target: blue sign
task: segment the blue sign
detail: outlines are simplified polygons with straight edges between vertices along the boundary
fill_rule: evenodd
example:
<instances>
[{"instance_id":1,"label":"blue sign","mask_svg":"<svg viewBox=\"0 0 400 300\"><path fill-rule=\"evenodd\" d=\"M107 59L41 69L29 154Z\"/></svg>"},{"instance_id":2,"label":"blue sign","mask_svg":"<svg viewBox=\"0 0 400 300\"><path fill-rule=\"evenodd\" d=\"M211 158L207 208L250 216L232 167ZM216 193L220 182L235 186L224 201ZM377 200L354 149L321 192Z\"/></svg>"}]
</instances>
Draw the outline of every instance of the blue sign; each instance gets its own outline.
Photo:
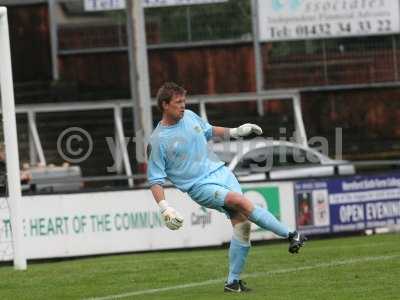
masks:
<instances>
[{"instance_id":1,"label":"blue sign","mask_svg":"<svg viewBox=\"0 0 400 300\"><path fill-rule=\"evenodd\" d=\"M345 179L330 180L328 183L331 225L332 232L352 231L359 230L392 226L390 225L400 224L400 173L392 173L390 174L371 176L362 176L352 177Z\"/></svg>"},{"instance_id":2,"label":"blue sign","mask_svg":"<svg viewBox=\"0 0 400 300\"><path fill-rule=\"evenodd\" d=\"M396 172L382 175L370 176L355 176L344 178L338 178L334 179L301 181L295 183L295 195L297 218L297 225L298 229L308 234L321 233L355 231L396 225L400 225L400 173Z\"/></svg>"}]
</instances>

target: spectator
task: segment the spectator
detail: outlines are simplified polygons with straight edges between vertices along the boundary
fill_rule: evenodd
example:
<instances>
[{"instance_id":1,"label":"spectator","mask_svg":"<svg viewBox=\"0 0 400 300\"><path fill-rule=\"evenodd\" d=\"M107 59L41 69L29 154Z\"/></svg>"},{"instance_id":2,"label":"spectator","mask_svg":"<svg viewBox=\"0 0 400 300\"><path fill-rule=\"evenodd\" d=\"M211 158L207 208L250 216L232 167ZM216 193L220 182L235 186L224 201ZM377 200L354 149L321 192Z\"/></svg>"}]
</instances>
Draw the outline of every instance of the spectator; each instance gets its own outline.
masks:
<instances>
[{"instance_id":1,"label":"spectator","mask_svg":"<svg viewBox=\"0 0 400 300\"><path fill-rule=\"evenodd\" d=\"M2 143L0 143L0 195L6 195L6 191L7 181L6 177L7 175L6 160L5 145ZM20 173L21 184L27 184L29 183L31 179L31 175L29 171L29 166L28 164L24 164L23 168Z\"/></svg>"}]
</instances>

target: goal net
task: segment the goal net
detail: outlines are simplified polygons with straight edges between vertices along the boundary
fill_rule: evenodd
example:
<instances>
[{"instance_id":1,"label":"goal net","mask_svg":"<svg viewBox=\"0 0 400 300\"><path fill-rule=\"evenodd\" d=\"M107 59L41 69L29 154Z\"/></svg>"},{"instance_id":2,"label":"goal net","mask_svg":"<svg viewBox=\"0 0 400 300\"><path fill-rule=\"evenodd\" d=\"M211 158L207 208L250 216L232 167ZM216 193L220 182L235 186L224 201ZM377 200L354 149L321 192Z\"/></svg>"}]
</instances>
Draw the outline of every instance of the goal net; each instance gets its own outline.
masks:
<instances>
[{"instance_id":1,"label":"goal net","mask_svg":"<svg viewBox=\"0 0 400 300\"><path fill-rule=\"evenodd\" d=\"M0 6L0 93L2 125L1 136L1 145L3 151L0 163L3 164L1 175L3 188L3 192L0 196L0 260L6 260L13 259L15 268L21 270L26 269L26 259L23 252L23 219L21 215L21 205L22 199L21 192L19 158L18 151L14 95L11 62L7 9Z\"/></svg>"}]
</instances>

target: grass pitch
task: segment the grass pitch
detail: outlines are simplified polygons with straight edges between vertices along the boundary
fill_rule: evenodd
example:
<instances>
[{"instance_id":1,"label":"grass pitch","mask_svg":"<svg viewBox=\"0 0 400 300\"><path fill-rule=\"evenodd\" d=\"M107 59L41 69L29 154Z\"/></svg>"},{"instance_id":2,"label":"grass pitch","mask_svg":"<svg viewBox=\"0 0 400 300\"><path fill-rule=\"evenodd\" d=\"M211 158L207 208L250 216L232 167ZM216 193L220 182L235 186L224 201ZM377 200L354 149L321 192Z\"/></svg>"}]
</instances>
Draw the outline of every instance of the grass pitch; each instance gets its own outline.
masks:
<instances>
[{"instance_id":1,"label":"grass pitch","mask_svg":"<svg viewBox=\"0 0 400 300\"><path fill-rule=\"evenodd\" d=\"M305 299L370 299L400 299L400 234L381 235L308 241L299 255L289 255L286 243L253 246L250 252L246 269L243 277L253 291L246 294L223 294L223 283L227 272L228 254L227 249L218 249L175 251L110 256L71 260L59 262L29 264L27 272L16 271L10 266L0 266L0 299L131 299L152 300L165 299L177 300L188 299L192 300L199 299L215 300L224 299L249 299L253 300L270 299Z\"/></svg>"}]
</instances>

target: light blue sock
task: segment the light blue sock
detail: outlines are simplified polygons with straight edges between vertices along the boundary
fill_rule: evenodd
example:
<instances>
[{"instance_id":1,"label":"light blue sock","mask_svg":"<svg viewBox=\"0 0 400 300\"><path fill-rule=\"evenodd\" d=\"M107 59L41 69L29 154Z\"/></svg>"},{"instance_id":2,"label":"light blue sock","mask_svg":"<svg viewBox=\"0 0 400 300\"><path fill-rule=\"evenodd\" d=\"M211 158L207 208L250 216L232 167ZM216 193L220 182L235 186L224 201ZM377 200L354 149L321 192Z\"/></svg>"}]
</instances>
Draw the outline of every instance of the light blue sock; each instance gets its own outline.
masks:
<instances>
[{"instance_id":1,"label":"light blue sock","mask_svg":"<svg viewBox=\"0 0 400 300\"><path fill-rule=\"evenodd\" d=\"M250 248L250 244L246 244L237 240L233 237L230 244L229 253L229 273L227 281L228 283L232 283L234 280L238 280L240 279L240 275L242 271Z\"/></svg>"},{"instance_id":2,"label":"light blue sock","mask_svg":"<svg viewBox=\"0 0 400 300\"><path fill-rule=\"evenodd\" d=\"M270 213L267 209L257 206L255 206L252 212L249 217L249 220L264 229L271 231L279 236L284 237L284 238L288 237L289 231L288 227L276 219L276 217Z\"/></svg>"}]
</instances>

